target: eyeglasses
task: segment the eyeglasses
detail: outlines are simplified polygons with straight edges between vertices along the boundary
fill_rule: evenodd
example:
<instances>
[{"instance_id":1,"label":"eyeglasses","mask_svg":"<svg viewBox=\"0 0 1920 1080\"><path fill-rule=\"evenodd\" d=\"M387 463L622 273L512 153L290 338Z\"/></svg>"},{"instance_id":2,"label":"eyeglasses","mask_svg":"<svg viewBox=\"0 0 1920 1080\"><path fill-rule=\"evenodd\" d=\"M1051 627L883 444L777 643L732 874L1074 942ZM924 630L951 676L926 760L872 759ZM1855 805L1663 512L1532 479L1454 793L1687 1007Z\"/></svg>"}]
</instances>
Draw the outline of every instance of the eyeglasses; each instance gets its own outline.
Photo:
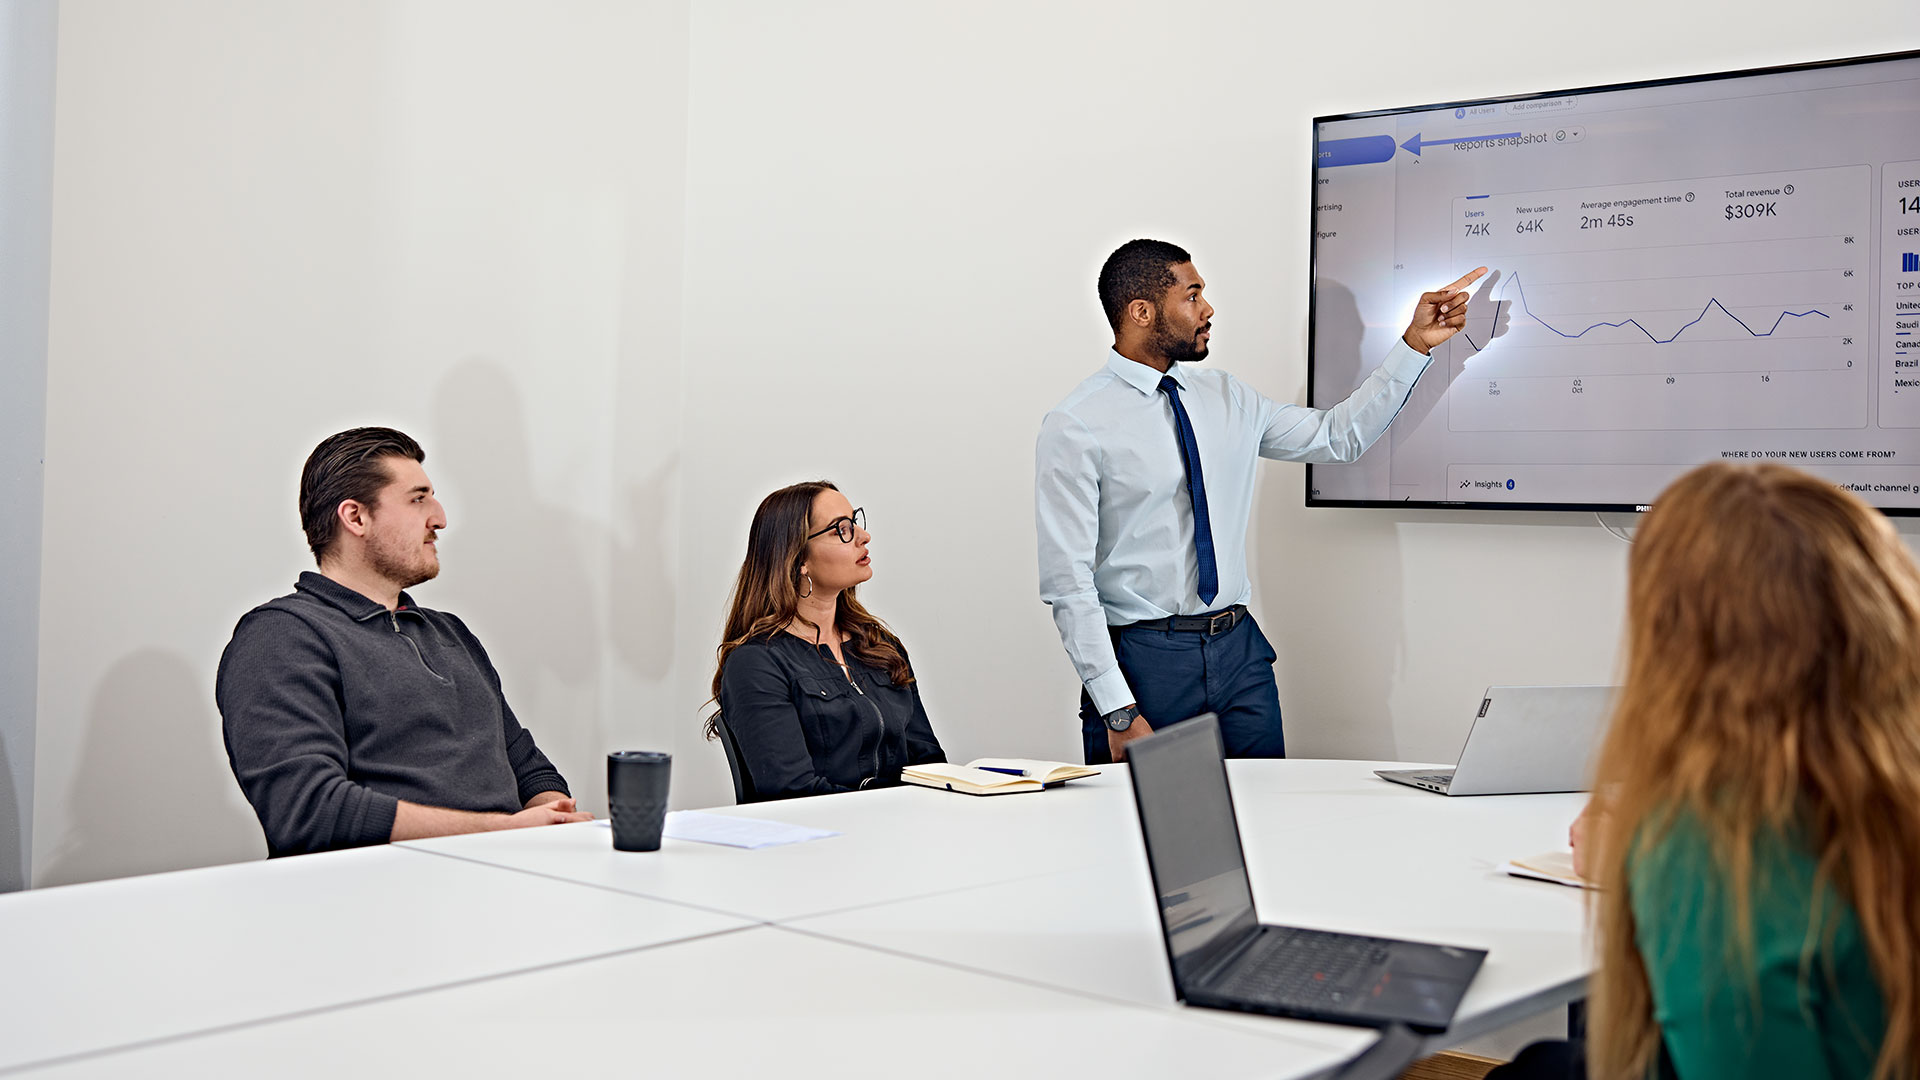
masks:
<instances>
[{"instance_id":1,"label":"eyeglasses","mask_svg":"<svg viewBox=\"0 0 1920 1080\"><path fill-rule=\"evenodd\" d=\"M863 508L855 508L850 516L838 518L831 525L805 537L809 541L830 532L837 532L839 540L843 543L852 543L857 530L864 530L866 526L866 518Z\"/></svg>"}]
</instances>

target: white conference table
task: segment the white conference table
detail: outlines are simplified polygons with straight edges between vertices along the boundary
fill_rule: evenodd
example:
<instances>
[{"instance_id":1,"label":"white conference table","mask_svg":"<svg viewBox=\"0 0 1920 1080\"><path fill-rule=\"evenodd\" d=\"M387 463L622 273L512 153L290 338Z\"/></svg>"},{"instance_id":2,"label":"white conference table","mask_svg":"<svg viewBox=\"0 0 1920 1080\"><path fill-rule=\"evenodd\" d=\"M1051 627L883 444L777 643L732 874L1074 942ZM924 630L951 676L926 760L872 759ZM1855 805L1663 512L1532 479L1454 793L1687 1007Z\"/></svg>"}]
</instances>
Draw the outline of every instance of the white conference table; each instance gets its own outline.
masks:
<instances>
[{"instance_id":1,"label":"white conference table","mask_svg":"<svg viewBox=\"0 0 1920 1080\"><path fill-rule=\"evenodd\" d=\"M745 927L748 921L628 894L592 889L384 846L0 895L0 1072L40 1062L441 987Z\"/></svg>"},{"instance_id":2,"label":"white conference table","mask_svg":"<svg viewBox=\"0 0 1920 1080\"><path fill-rule=\"evenodd\" d=\"M845 835L757 852L668 840L658 854L617 853L597 823L459 837L0 897L0 1073L72 1076L163 1073L190 1062L205 1075L328 1074L353 1065L504 1076L532 1066L639 1065L674 1075L767 1071L829 1075L911 1071L974 1075L991 1059L1145 1076L1201 1062L1215 1076L1324 1076L1373 1039L1361 1029L1185 1008L1174 1001L1124 767L1039 794L979 799L912 787L712 811L836 829ZM1582 795L1445 798L1377 780L1368 761L1231 762L1230 768L1250 872L1263 920L1478 946L1491 952L1443 1046L1582 997L1588 968L1582 899L1573 889L1505 877L1494 869L1507 858L1560 847Z\"/></svg>"},{"instance_id":3,"label":"white conference table","mask_svg":"<svg viewBox=\"0 0 1920 1080\"><path fill-rule=\"evenodd\" d=\"M1159 1078L1196 1074L1249 1078L1323 1071L1342 1061L1341 1053L1255 1032L1232 1031L1200 1024L1174 1011L1133 1007L847 945L765 924L745 931L280 1021L72 1061L27 1073L34 1080L77 1080L84 1077L215 1076L335 1079L355 1076L554 1077L917 1076L968 1078L1013 1072Z\"/></svg>"},{"instance_id":4,"label":"white conference table","mask_svg":"<svg viewBox=\"0 0 1920 1080\"><path fill-rule=\"evenodd\" d=\"M1124 768L1113 775L1083 779L1037 794L975 798L913 786L712 809L706 812L825 828L843 835L819 841L747 852L708 844L665 839L660 857L614 853L604 824L447 837L405 843L412 849L685 904L749 919L776 922L1094 865L1121 855L1138 857L1138 829Z\"/></svg>"},{"instance_id":5,"label":"white conference table","mask_svg":"<svg viewBox=\"0 0 1920 1080\"><path fill-rule=\"evenodd\" d=\"M1489 953L1448 1033L1429 1041L1432 1049L1443 1048L1585 997L1589 966L1583 897L1576 889L1506 876L1497 869L1506 860L1564 847L1567 825L1585 804L1585 795L1448 798L1379 780L1371 770L1406 766L1374 762L1293 760L1278 770L1266 762L1229 762L1229 772L1256 905L1262 921L1483 948ZM1104 858L1042 877L988 884L861 909L801 918L787 925L831 937L1142 1004L1177 1007L1126 777L1112 774L1087 782L1089 791L1110 791L1113 827L1103 838ZM1362 1029L1190 1009L1238 1026L1285 1027L1290 1035L1358 1052L1373 1036Z\"/></svg>"}]
</instances>

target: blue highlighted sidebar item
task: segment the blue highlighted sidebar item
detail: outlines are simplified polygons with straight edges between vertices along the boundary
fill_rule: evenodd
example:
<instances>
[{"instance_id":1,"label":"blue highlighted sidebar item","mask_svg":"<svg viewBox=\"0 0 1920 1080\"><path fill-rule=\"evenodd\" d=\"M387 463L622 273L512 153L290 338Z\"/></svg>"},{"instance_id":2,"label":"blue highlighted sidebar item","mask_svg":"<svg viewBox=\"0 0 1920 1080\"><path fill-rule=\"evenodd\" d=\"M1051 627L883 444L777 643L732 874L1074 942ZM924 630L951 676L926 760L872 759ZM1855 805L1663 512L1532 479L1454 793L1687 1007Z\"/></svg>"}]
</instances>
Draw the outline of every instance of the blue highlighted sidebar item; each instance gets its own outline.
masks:
<instances>
[{"instance_id":1,"label":"blue highlighted sidebar item","mask_svg":"<svg viewBox=\"0 0 1920 1080\"><path fill-rule=\"evenodd\" d=\"M1397 148L1393 137L1385 135L1323 140L1316 147L1316 167L1323 168L1379 163L1391 160Z\"/></svg>"}]
</instances>

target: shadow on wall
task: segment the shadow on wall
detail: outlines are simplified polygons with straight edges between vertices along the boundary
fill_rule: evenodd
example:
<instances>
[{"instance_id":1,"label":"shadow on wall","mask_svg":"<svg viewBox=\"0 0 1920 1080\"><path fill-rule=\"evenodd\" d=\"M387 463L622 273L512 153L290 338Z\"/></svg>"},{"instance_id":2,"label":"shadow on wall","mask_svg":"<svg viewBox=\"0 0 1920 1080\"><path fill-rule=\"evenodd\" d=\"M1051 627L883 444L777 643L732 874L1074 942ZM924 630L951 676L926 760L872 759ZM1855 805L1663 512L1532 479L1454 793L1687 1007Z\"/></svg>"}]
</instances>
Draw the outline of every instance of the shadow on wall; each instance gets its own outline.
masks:
<instances>
[{"instance_id":1,"label":"shadow on wall","mask_svg":"<svg viewBox=\"0 0 1920 1080\"><path fill-rule=\"evenodd\" d=\"M1370 553L1396 550L1397 536L1390 518L1365 511L1303 508L1303 467L1263 462L1251 543L1260 546L1256 584L1266 609L1257 612L1278 654L1276 669L1289 754L1301 757L1397 757L1389 694L1404 656L1403 582L1400 559ZM1324 280L1317 289L1315 375L1320 384L1345 394L1358 386L1382 358L1362 356L1366 327L1350 289ZM1327 623L1286 618L1288 607L1303 611L1332 610L1350 614ZM1353 612L1377 612L1379 623L1354 632ZM1307 387L1292 400L1307 401Z\"/></svg>"},{"instance_id":2,"label":"shadow on wall","mask_svg":"<svg viewBox=\"0 0 1920 1080\"><path fill-rule=\"evenodd\" d=\"M1323 279L1315 285L1314 363L1316 383L1334 392L1345 393L1357 388L1373 367L1360 355L1366 327L1352 290L1338 281Z\"/></svg>"},{"instance_id":3,"label":"shadow on wall","mask_svg":"<svg viewBox=\"0 0 1920 1080\"><path fill-rule=\"evenodd\" d=\"M1288 751L1293 756L1399 760L1391 707L1391 692L1405 658L1405 621L1399 614L1405 602L1400 559L1358 554L1393 550L1398 540L1389 516L1366 510L1297 508L1302 498L1300 476L1290 468L1267 465L1262 481L1255 543L1265 536L1257 586L1268 604L1258 613L1279 656L1276 665ZM1341 610L1347 615L1325 626L1285 618L1287 609L1298 605L1300 610ZM1301 529L1303 513L1307 518L1329 518ZM1355 561L1348 565L1326 565L1327 557ZM1361 541L1355 533L1383 534Z\"/></svg>"},{"instance_id":4,"label":"shadow on wall","mask_svg":"<svg viewBox=\"0 0 1920 1080\"><path fill-rule=\"evenodd\" d=\"M24 856L24 815L14 783L4 735L0 735L0 893L17 891L26 887L27 871Z\"/></svg>"},{"instance_id":5,"label":"shadow on wall","mask_svg":"<svg viewBox=\"0 0 1920 1080\"><path fill-rule=\"evenodd\" d=\"M100 681L90 710L84 744L69 795L68 830L56 843L35 886L41 887L264 858L265 844L258 823L235 782L224 754L217 711L195 668L179 655L152 649L133 653L114 664Z\"/></svg>"},{"instance_id":6,"label":"shadow on wall","mask_svg":"<svg viewBox=\"0 0 1920 1080\"><path fill-rule=\"evenodd\" d=\"M670 572L669 534L675 523L675 490L680 458L673 454L638 485L628 489L625 500L626 541L614 544L611 571L611 634L618 661L642 677L657 681L669 675L674 657L677 598L676 584Z\"/></svg>"},{"instance_id":7,"label":"shadow on wall","mask_svg":"<svg viewBox=\"0 0 1920 1080\"><path fill-rule=\"evenodd\" d=\"M1366 356L1367 327L1352 290L1340 282L1326 278L1316 284L1313 369L1306 402L1336 402L1356 390L1377 365L1380 358ZM1390 478L1385 458L1371 455L1343 468L1344 482L1369 490L1389 484Z\"/></svg>"},{"instance_id":8,"label":"shadow on wall","mask_svg":"<svg viewBox=\"0 0 1920 1080\"><path fill-rule=\"evenodd\" d=\"M580 798L599 800L604 784L601 762L609 741L601 695L604 600L588 567L608 549L604 526L547 499L533 475L531 447L524 407L510 373L496 362L474 358L456 365L440 384L435 402L436 445L427 447L430 472L436 459L460 476L461 502L447 507L449 525L443 573L469 596L485 596L484 604L453 611L471 625L501 674L509 704ZM422 600L434 607L429 585Z\"/></svg>"}]
</instances>

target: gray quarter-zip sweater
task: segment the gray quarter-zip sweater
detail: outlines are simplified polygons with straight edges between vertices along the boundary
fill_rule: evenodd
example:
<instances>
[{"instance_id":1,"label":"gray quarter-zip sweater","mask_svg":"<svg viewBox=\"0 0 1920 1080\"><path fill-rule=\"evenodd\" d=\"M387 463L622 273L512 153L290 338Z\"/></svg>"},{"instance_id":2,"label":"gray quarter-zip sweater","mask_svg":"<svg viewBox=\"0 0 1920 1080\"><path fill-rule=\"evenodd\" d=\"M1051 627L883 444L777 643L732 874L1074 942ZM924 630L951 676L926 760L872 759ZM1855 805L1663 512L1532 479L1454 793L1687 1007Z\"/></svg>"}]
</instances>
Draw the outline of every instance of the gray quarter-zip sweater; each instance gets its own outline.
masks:
<instances>
[{"instance_id":1,"label":"gray quarter-zip sweater","mask_svg":"<svg viewBox=\"0 0 1920 1080\"><path fill-rule=\"evenodd\" d=\"M316 572L301 573L294 593L257 607L240 620L219 666L215 693L231 768L262 824L271 857L387 842L400 800L461 810L512 813L542 791L567 791L566 783L507 706L497 672L477 639L455 615L417 607L404 591L395 611Z\"/></svg>"}]
</instances>

